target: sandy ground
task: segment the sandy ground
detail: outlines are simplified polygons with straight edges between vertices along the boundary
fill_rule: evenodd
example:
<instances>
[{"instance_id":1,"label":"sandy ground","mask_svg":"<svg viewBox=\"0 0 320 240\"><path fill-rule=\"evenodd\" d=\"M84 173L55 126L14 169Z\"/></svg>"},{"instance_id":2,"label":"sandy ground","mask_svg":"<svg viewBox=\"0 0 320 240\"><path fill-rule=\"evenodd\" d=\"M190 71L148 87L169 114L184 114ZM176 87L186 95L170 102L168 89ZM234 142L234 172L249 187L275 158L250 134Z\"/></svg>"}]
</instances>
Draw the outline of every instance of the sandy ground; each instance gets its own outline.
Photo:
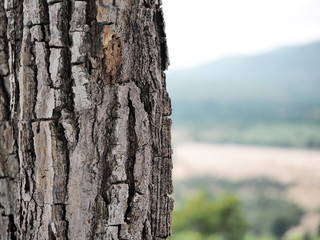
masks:
<instances>
[{"instance_id":1,"label":"sandy ground","mask_svg":"<svg viewBox=\"0 0 320 240\"><path fill-rule=\"evenodd\" d=\"M174 147L174 179L180 179L193 176L206 175L235 180L254 177L263 177L286 183L294 183L293 187L289 189L288 197L311 211L314 211L320 208L320 151L313 150L291 149L281 148L228 145L201 144L197 143L183 143Z\"/></svg>"}]
</instances>

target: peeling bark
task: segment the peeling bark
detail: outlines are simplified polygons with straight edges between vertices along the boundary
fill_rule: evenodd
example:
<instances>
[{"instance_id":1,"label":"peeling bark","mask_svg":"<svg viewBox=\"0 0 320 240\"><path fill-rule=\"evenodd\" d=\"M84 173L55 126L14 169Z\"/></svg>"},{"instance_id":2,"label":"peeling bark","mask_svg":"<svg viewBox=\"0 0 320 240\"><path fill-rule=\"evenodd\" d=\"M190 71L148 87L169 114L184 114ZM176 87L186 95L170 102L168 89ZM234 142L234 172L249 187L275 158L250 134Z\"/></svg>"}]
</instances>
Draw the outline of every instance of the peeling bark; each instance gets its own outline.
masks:
<instances>
[{"instance_id":1,"label":"peeling bark","mask_svg":"<svg viewBox=\"0 0 320 240\"><path fill-rule=\"evenodd\" d=\"M168 117L171 113L170 101L166 88L164 71L168 65L165 31L160 0L86 0L0 0L0 192L0 239L66 239L155 240L166 239L171 233L170 223L173 206L172 194L171 121Z\"/></svg>"}]
</instances>

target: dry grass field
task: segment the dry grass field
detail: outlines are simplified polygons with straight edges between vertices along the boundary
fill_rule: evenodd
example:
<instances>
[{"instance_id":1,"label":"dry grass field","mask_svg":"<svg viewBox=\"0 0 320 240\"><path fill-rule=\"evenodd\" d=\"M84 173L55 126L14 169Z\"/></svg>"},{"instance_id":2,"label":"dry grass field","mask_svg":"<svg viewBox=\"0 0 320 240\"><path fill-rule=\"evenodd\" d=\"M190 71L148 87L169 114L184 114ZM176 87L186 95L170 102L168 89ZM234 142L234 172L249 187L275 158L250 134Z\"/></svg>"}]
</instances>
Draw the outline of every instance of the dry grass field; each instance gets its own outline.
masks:
<instances>
[{"instance_id":1,"label":"dry grass field","mask_svg":"<svg viewBox=\"0 0 320 240\"><path fill-rule=\"evenodd\" d=\"M178 180L194 176L212 176L233 181L249 178L267 178L279 182L292 184L287 193L287 197L308 211L300 225L295 231L300 232L308 229L311 231L315 229L320 220L318 212L320 208L320 151L316 150L294 149L267 147L246 146L191 143L180 143L175 146L174 151L174 179Z\"/></svg>"}]
</instances>

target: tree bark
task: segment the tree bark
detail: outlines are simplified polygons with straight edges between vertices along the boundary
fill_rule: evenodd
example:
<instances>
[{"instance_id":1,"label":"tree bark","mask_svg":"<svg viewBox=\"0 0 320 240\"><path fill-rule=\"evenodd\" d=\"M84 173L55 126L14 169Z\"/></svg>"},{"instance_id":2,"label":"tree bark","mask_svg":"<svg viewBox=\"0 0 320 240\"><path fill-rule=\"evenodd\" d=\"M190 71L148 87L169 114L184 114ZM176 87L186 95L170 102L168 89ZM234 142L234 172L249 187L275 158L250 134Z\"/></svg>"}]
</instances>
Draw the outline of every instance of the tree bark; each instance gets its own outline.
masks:
<instances>
[{"instance_id":1,"label":"tree bark","mask_svg":"<svg viewBox=\"0 0 320 240\"><path fill-rule=\"evenodd\" d=\"M72 239L111 239L140 239L155 240L166 239L170 234L171 212L173 208L171 171L172 167L170 127L172 122L168 117L171 113L170 100L166 91L164 70L168 67L167 51L161 0L19 0L0 0L0 155L1 159L0 170L0 239Z\"/></svg>"}]
</instances>

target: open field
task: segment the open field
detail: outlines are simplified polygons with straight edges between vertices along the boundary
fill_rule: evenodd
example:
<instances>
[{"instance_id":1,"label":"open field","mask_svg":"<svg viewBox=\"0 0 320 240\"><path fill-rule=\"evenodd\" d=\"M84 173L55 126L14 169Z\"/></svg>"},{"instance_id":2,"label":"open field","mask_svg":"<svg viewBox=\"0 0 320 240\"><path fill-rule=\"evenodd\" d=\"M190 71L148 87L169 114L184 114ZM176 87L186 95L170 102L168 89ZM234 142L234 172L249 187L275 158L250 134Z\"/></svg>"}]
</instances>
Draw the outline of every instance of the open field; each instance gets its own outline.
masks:
<instances>
[{"instance_id":1,"label":"open field","mask_svg":"<svg viewBox=\"0 0 320 240\"><path fill-rule=\"evenodd\" d=\"M288 186L283 193L289 201L291 200L303 208L306 212L299 225L290 230L287 234L291 236L300 236L307 232L316 233L320 222L320 150L293 149L285 148L263 147L235 145L228 145L193 143L177 143L174 149L174 179L177 181L195 177L204 176L212 177L232 181L238 181L248 179L256 179L263 178L286 184Z\"/></svg>"},{"instance_id":2,"label":"open field","mask_svg":"<svg viewBox=\"0 0 320 240\"><path fill-rule=\"evenodd\" d=\"M196 143L185 143L175 146L174 153L174 177L176 180L195 176L201 176L205 175L234 180L249 178L266 178L285 183L292 183L288 193L288 197L297 203L310 211L314 211L320 208L320 151L316 150L293 149L231 145L203 144Z\"/></svg>"}]
</instances>

